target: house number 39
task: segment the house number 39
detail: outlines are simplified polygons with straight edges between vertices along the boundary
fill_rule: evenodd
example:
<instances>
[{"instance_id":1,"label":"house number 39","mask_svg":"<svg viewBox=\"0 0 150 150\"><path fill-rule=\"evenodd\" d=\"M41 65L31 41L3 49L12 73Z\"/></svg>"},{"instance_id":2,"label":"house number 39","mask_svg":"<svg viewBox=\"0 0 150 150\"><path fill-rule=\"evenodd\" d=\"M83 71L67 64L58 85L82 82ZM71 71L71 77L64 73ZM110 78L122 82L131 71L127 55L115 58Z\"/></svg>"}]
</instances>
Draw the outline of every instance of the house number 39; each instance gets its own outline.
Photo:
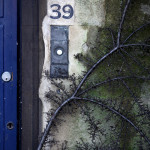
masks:
<instances>
[{"instance_id":1,"label":"house number 39","mask_svg":"<svg viewBox=\"0 0 150 150\"><path fill-rule=\"evenodd\" d=\"M52 6L51 4L52 12L58 14L55 16L51 15L50 18L54 19L58 19L62 16L62 18L67 19L73 18L72 17L74 13L73 7L70 5L64 5L62 9L64 13L65 14L61 15L60 9L61 11L61 6L58 4L53 4Z\"/></svg>"}]
</instances>

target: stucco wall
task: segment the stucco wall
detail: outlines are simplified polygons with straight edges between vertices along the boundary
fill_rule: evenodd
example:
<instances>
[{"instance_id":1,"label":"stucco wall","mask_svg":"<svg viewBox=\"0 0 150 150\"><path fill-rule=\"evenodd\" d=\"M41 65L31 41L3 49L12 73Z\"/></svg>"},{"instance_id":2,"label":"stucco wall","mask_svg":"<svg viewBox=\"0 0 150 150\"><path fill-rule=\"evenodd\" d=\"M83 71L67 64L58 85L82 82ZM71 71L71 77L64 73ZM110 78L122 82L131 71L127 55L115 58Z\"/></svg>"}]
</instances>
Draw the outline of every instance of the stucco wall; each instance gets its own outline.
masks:
<instances>
[{"instance_id":1,"label":"stucco wall","mask_svg":"<svg viewBox=\"0 0 150 150\"><path fill-rule=\"evenodd\" d=\"M74 56L79 53L84 52L82 53L87 53L94 42L94 40L96 37L97 31L96 33L96 28L101 26L104 25L105 15L104 5L104 1L94 1L90 0L85 2L83 1L75 1L74 12L74 20L69 27L69 75L72 75L74 72L76 76L83 74L81 73L87 69L77 60L76 60ZM42 101L44 101L43 106L46 102L45 93L49 91L49 88L56 90L53 86L53 89L50 80L46 77L45 72L49 72L47 73L50 74L50 27L53 23L51 19L49 17L50 12L49 11L50 1L47 1L47 13L43 19L42 26L42 30L43 38L42 40L40 35L40 41L44 40L44 44L43 51L45 50L44 62L43 66L42 77L39 92L39 96ZM87 45L87 37L91 26L93 27L93 31L92 31L90 36L91 42L88 38L88 42L91 44ZM63 25L68 25L68 20L63 20L56 23L55 24L61 25L61 22L60 24L61 21ZM48 108L47 104L46 104L44 112L47 112L51 107Z\"/></svg>"},{"instance_id":2,"label":"stucco wall","mask_svg":"<svg viewBox=\"0 0 150 150\"><path fill-rule=\"evenodd\" d=\"M76 78L83 75L83 71L87 71L89 66L80 60L84 60L84 58L88 58L91 62L95 62L97 58L102 56L107 53L107 48L111 47L112 44L111 37L105 30L101 30L105 28L112 28L115 34L117 33L120 16L123 10L121 7L125 5L124 1L110 0L74 0L74 21L71 22L69 28L69 75L75 74ZM51 99L52 98L46 95L51 91L57 92L58 88L52 84L50 77L50 26L54 23L48 18L47 11L49 15L49 5L50 1L41 2L40 13L40 23L41 27L40 38L40 61L40 76L41 76L39 88L39 95L41 102L41 112L40 116L41 120L41 131L43 131L46 126L47 120L47 114L49 110L55 108ZM60 149L64 141L68 141L68 146L73 150L77 140L78 142L82 138L87 142L91 143L90 135L87 132L88 125L84 121L83 117L76 106L71 105L75 110L74 115L66 113L65 117L60 115L60 119L66 120L60 124L58 132L54 126L51 131L55 140L60 142L51 148L53 149ZM147 1L139 1L138 3L132 4L132 8L129 10L129 14L127 18L123 32L126 36L132 30L132 26L137 27L147 20L150 16L148 8L150 7ZM118 75L118 68L121 68L125 66L121 61L121 56L116 56L111 58L107 61L94 73L93 77L91 77L90 82L95 81L96 78L101 80ZM90 95L94 95L101 98L105 99L118 98L125 90L120 84L116 84L111 87L103 87L96 91L90 93ZM134 88L135 91L141 99L145 103L149 104L148 93L149 93L148 82L140 82L140 89ZM65 89L69 92L71 83L69 79L65 79L59 80L59 79L55 82L63 82ZM127 143L132 148L134 144L133 140L135 135L131 135L131 130L129 130ZM96 107L94 112L98 118L104 118L108 113L103 113ZM107 126L115 124L115 118L111 123L103 122L103 126L105 126L106 132L104 133L110 134ZM143 40L138 37L144 36L148 37L149 28L148 30L134 39L138 41ZM132 70L137 74L141 71L138 67L133 64ZM127 101L131 97L128 93L123 98L123 100ZM144 59L148 67L149 65L148 61L149 53ZM135 82L130 81L129 84L132 88L135 86ZM125 74L129 75L129 69L124 69ZM61 24L59 21L58 25L68 25L68 24L64 22ZM81 58L76 60L75 56L80 57L82 53ZM142 59L139 53L137 53L140 60ZM132 64L132 60L128 60L130 65ZM124 134L122 136L122 142L125 138ZM106 139L102 136L102 142ZM127 132L126 128L123 132ZM110 65L109 69L106 68ZM120 62L122 65L122 67L120 66Z\"/></svg>"}]
</instances>

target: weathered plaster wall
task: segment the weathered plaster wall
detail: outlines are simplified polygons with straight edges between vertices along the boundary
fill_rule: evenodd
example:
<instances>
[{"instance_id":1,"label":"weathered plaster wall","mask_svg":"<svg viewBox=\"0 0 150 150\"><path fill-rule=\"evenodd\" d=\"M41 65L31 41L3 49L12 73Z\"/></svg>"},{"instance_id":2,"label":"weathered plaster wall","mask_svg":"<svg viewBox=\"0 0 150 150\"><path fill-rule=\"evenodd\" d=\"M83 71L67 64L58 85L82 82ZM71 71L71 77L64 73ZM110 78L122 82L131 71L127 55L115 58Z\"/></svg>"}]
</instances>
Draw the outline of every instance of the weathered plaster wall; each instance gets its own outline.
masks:
<instances>
[{"instance_id":1,"label":"weathered plaster wall","mask_svg":"<svg viewBox=\"0 0 150 150\"><path fill-rule=\"evenodd\" d=\"M75 73L75 76L82 75L82 71L86 71L86 67L76 59L73 57L79 53L83 53L84 54L88 53L91 47L95 44L95 40L97 36L97 29L98 27L102 27L104 25L105 17L104 0L91 0L85 1L79 0L75 0L74 3L75 7L74 8L74 20L69 27L69 75L71 75ZM49 76L50 72L50 25L53 24L49 18L48 14L52 13L49 10L49 5L50 1L48 0L47 3L47 15L43 16L43 12L45 12L45 5L46 1L42 2L41 1L40 12L40 24L42 21L42 30L40 34L40 46L41 50L40 55L41 53L40 64L40 70L42 69L41 75L41 80L39 90L39 96L42 102L41 105L42 105L41 110L41 114L40 119L42 115L41 126L41 131L43 131L46 126L47 120L47 114L46 114L49 110L53 108L51 102L47 100L46 95L46 93L50 90L56 91L57 89L56 87L51 84L51 82L46 75L48 73ZM71 124L77 124L72 128L76 128L76 125L79 124L79 129L80 127L81 129L82 123L80 123L75 119L79 117L79 114L75 114L75 118L69 117L71 116L66 116L68 124L69 125L63 124L60 129L61 137L58 133L56 136L56 140L57 138L61 141L68 140L70 140L67 138L74 134L76 138L80 138L87 133L80 134L80 137L76 136L77 135L71 132L75 129L70 128ZM61 23L66 26L65 20L61 20L58 24L59 26ZM69 81L68 81L64 79L64 82L68 88L68 85ZM43 58L43 51L44 53L44 61ZM43 66L41 69L41 64L43 64ZM43 40L44 42L44 48L43 45ZM90 34L89 36L89 32L90 30ZM82 128L84 128L84 124L83 126ZM72 142L73 144L74 146L74 142Z\"/></svg>"},{"instance_id":2,"label":"weathered plaster wall","mask_svg":"<svg viewBox=\"0 0 150 150\"><path fill-rule=\"evenodd\" d=\"M120 9L121 1L115 0L75 0L75 13L74 22L71 22L71 26L69 28L69 73L71 76L74 72L76 76L82 75L82 71L87 70L88 66L81 61L79 61L73 57L81 52L83 55L83 57L87 57L88 59L92 60L96 59L98 52L92 50L95 48L100 48L102 55L106 53L106 45L110 47L111 40L110 36L108 37L105 33L99 31L104 27L112 27L114 31L118 26L119 17L122 10ZM41 69L42 70L41 81L39 89L39 96L42 102L42 117L43 115L42 124L42 132L46 125L47 117L46 113L49 109L53 108L53 104L48 99L45 94L52 90L56 92L58 89L52 85L50 80L47 76L50 72L50 27L51 23L48 16L43 14L41 18L42 26L40 41L44 41L44 46L45 47L41 46L42 56L44 51L44 58L41 58L41 62L43 65ZM53 132L55 139L60 141L53 149L60 149L61 145L65 140L69 142L69 146L72 150L77 141L81 138L83 138L90 143L90 137L86 132L87 127L81 115L77 110L74 116L67 114L64 119L65 119L65 123L64 121L57 132ZM136 6L129 11L130 20L125 23L125 30L123 31L127 36L131 30L131 25L138 26L149 17L149 6L146 1L140 2L134 5ZM90 79L94 81L98 77L102 80L107 78L109 74L113 78L117 73L119 68L120 70L121 57L116 56L111 58L111 60L104 62L103 66L99 67L97 72L93 75L94 76ZM112 89L110 89L103 87L96 91L92 91L91 95L99 96L100 91L102 98L117 98L124 89L121 85L115 84ZM134 88L141 98L144 102L149 104L148 94L149 92L149 87L146 82L141 82L141 90ZM133 143L134 135L131 134L130 129L126 135L127 130L125 128L121 138L123 142L126 139L127 146L133 148ZM65 79L64 82L68 91L70 82ZM134 65L133 70L135 73L139 73L138 67ZM129 82L130 87L134 87L135 82ZM126 94L125 101L130 98L130 94ZM148 61L149 55L146 56L144 61ZM101 40L99 41L104 43L104 45L98 43L100 38ZM138 56L141 61L141 53L139 53ZM143 34L148 37L147 31ZM102 119L106 114L105 113L101 115ZM130 71L124 70L128 75ZM139 36L135 38L139 42ZM100 112L96 109L97 115ZM41 10L45 11L41 6ZM128 135L128 139L124 138ZM105 126L108 125L105 121ZM110 66L107 70L107 68L110 64ZM139 21L137 25L137 21Z\"/></svg>"},{"instance_id":3,"label":"weathered plaster wall","mask_svg":"<svg viewBox=\"0 0 150 150\"><path fill-rule=\"evenodd\" d=\"M90 49L90 45L89 44L89 48L87 44L86 45L88 32L90 30L90 26L95 27L104 25L105 15L104 4L104 0L97 1L97 0L92 1L94 0L82 1L77 0L75 1L74 16L74 21L70 23L72 24L69 28L69 75L72 75L74 72L76 76L83 74L82 73L82 71L86 70L86 69L79 61L74 58L74 54L75 55L82 52L85 53ZM47 104L46 100L45 93L49 91L49 89L56 90L51 84L51 82L47 77L45 74L46 71L49 75L50 73L50 25L54 24L49 17L51 13L48 8L51 2L52 1L47 1L47 14L44 18L42 24L42 32L43 36L45 53L44 60L41 83L39 90L39 96L42 101L43 101L42 106L43 104L43 112L48 112L48 111L51 107L49 101ZM93 42L96 37L97 32L92 32L91 35L91 43L94 43ZM67 21L65 24L65 20L61 20L57 23L54 23L55 24L61 25L61 21L63 25L68 25ZM46 122L44 119L42 121Z\"/></svg>"}]
</instances>

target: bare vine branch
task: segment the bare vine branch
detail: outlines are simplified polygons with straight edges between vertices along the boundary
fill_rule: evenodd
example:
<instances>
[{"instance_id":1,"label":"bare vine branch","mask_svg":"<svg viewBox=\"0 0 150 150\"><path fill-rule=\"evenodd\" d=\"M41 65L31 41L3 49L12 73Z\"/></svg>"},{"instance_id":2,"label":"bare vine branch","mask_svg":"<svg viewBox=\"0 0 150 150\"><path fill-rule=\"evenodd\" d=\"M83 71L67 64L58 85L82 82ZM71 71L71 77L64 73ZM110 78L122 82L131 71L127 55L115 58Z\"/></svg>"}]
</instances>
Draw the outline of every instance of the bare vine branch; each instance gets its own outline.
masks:
<instances>
[{"instance_id":1,"label":"bare vine branch","mask_svg":"<svg viewBox=\"0 0 150 150\"><path fill-rule=\"evenodd\" d=\"M61 89L64 93L66 95L65 100L61 101L61 103L56 109L51 116L47 126L42 137L38 147L37 150L41 150L44 143L45 142L51 128L52 124L56 118L56 117L63 107L69 103L74 100L79 100L91 102L98 105L114 114L118 116L124 121L131 125L140 135L140 136L144 138L146 142L150 145L150 141L148 137L146 135L140 128L140 127L135 124L132 120L127 117L127 114L125 115L120 112L122 104L123 103L118 104L117 101L111 101L112 105L117 105L115 108L111 107L106 104L105 104L98 99L88 98L86 98L78 97L90 91L91 90L113 81L121 81L128 91L130 94L132 98L133 96L135 103L136 101L138 105L141 110L144 111L142 115L144 114L145 116L145 109L139 104L137 99L132 91L125 82L124 80L129 79L136 79L149 80L150 78L139 76L121 76L110 79L103 81L97 83L92 86L87 88L80 92L79 91L89 76L95 69L96 67L113 54L119 52L127 64L127 65L130 70L130 66L121 52L121 51L125 53L134 61L138 64L138 62L134 57L124 50L124 48L139 46L140 47L150 47L150 45L148 44L143 43L125 44L133 35L145 27L150 24L150 23L143 25L138 28L127 37L121 45L121 37L123 26L129 5L131 0L127 0L122 16L120 22L117 35L117 40L116 44L115 41L113 33L111 29L107 29L110 31L112 39L113 47L113 48L97 61L87 72L83 77L80 82L78 86L76 86L76 83L74 79L74 83L75 89L72 95L70 96L67 92L60 84L60 86L56 83L53 80L53 84L57 87ZM120 71L122 70L122 67L119 67ZM123 127L122 125L121 130L122 132ZM95 136L95 130L93 130L94 134ZM59 99L60 98L56 96L56 98L58 98ZM116 107L118 107L117 109L116 111ZM147 70L146 68L143 69ZM146 113L146 114L150 115L147 113Z\"/></svg>"},{"instance_id":2,"label":"bare vine branch","mask_svg":"<svg viewBox=\"0 0 150 150\"><path fill-rule=\"evenodd\" d=\"M119 46L122 48L127 47L137 46L141 46L150 47L150 45L146 44L142 43L144 44L140 43L136 43L138 44L128 44Z\"/></svg>"},{"instance_id":3,"label":"bare vine branch","mask_svg":"<svg viewBox=\"0 0 150 150\"><path fill-rule=\"evenodd\" d=\"M56 109L56 110L50 119L46 128L40 142L38 147L37 150L41 150L44 143L48 134L51 127L52 123L59 112L62 108L64 106L74 98L70 98L66 100Z\"/></svg>"},{"instance_id":4,"label":"bare vine branch","mask_svg":"<svg viewBox=\"0 0 150 150\"><path fill-rule=\"evenodd\" d=\"M135 78L140 79L146 80L150 80L150 78L148 78L137 76L127 76L123 77L118 77L111 79L100 82L96 84L95 85L88 88L83 91L76 96L80 96L84 94L85 93L86 93L94 88L96 88L100 86L109 82L120 80L127 79Z\"/></svg>"},{"instance_id":5,"label":"bare vine branch","mask_svg":"<svg viewBox=\"0 0 150 150\"><path fill-rule=\"evenodd\" d=\"M83 98L75 97L75 99L89 101L93 103L97 104L109 110L110 111L111 111L115 114L116 114L126 121L136 129L134 130L137 130L140 134L149 144L150 146L150 142L149 138L145 135L146 134L141 131L143 130L141 130L129 119L114 109L109 107L109 106L106 105L101 102L93 100L94 99Z\"/></svg>"},{"instance_id":6,"label":"bare vine branch","mask_svg":"<svg viewBox=\"0 0 150 150\"><path fill-rule=\"evenodd\" d=\"M128 91L134 99L135 103L137 103L141 111L150 119L150 116L148 112L147 113L147 109L146 111L142 106L141 104L140 106L140 102L139 104L138 100L132 91L125 82L125 81L122 80L123 83Z\"/></svg>"},{"instance_id":7,"label":"bare vine branch","mask_svg":"<svg viewBox=\"0 0 150 150\"><path fill-rule=\"evenodd\" d=\"M117 44L118 48L120 44L121 32L122 28L125 18L127 11L128 8L130 3L130 0L127 0L127 3L123 12L123 13L120 24L118 32Z\"/></svg>"},{"instance_id":8,"label":"bare vine branch","mask_svg":"<svg viewBox=\"0 0 150 150\"><path fill-rule=\"evenodd\" d=\"M129 40L134 34L142 29L147 26L150 25L150 23L146 23L148 24L145 24L141 26L138 28L127 37L122 44L125 44L123 43L127 42L127 40Z\"/></svg>"},{"instance_id":9,"label":"bare vine branch","mask_svg":"<svg viewBox=\"0 0 150 150\"><path fill-rule=\"evenodd\" d=\"M128 56L139 66L141 67L139 68L146 70L144 71L148 72L149 75L149 73L148 69L147 69L139 62L130 54L122 48L121 47L121 51L122 51Z\"/></svg>"},{"instance_id":10,"label":"bare vine branch","mask_svg":"<svg viewBox=\"0 0 150 150\"><path fill-rule=\"evenodd\" d=\"M98 60L89 70L83 78L78 86L76 90L72 96L73 98L77 93L78 91L81 87L87 78L98 65L109 56L115 52L116 52L118 48L116 47L114 48L108 53Z\"/></svg>"},{"instance_id":11,"label":"bare vine branch","mask_svg":"<svg viewBox=\"0 0 150 150\"><path fill-rule=\"evenodd\" d=\"M109 28L107 29L110 31L112 39L113 47L115 47L116 46L114 36L113 31Z\"/></svg>"}]
</instances>

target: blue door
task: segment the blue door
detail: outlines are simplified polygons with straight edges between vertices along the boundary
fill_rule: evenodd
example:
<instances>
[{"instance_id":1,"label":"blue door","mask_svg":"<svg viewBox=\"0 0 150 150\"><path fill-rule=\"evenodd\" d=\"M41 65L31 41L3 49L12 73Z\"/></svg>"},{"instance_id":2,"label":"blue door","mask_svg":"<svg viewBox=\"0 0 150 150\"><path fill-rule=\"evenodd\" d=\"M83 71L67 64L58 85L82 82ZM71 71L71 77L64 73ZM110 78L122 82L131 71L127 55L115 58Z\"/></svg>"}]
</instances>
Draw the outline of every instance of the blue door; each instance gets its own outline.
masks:
<instances>
[{"instance_id":1,"label":"blue door","mask_svg":"<svg viewBox=\"0 0 150 150\"><path fill-rule=\"evenodd\" d=\"M0 150L16 150L17 148L17 0L0 0Z\"/></svg>"}]
</instances>

